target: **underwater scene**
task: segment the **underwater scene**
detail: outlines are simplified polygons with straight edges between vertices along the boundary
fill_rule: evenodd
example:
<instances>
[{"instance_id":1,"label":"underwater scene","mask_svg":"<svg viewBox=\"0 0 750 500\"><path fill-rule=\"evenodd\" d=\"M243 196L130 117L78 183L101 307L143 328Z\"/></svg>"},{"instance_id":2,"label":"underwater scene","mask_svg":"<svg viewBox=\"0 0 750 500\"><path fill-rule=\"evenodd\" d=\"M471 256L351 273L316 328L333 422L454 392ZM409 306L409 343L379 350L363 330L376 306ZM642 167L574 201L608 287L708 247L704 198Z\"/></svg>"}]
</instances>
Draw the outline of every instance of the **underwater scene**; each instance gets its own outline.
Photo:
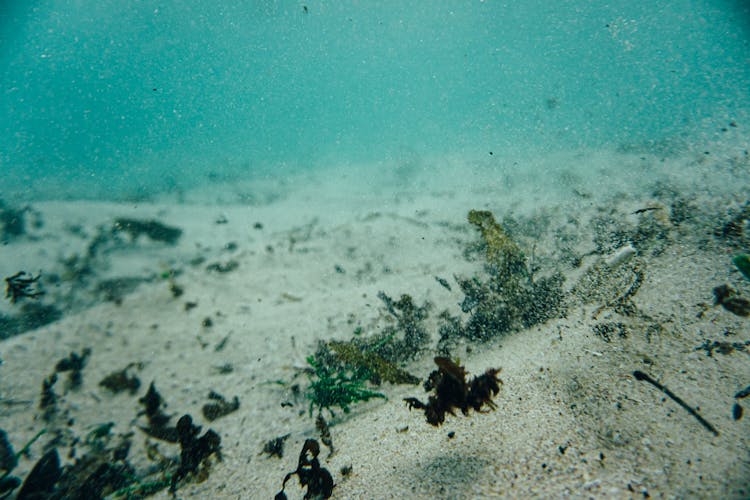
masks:
<instances>
[{"instance_id":1,"label":"underwater scene","mask_svg":"<svg viewBox=\"0 0 750 500\"><path fill-rule=\"evenodd\" d=\"M750 498L750 486L750 370L750 3L744 0L586 1L256 0L236 3L195 0L6 0L0 4L0 297L0 499L182 499Z\"/></svg>"}]
</instances>

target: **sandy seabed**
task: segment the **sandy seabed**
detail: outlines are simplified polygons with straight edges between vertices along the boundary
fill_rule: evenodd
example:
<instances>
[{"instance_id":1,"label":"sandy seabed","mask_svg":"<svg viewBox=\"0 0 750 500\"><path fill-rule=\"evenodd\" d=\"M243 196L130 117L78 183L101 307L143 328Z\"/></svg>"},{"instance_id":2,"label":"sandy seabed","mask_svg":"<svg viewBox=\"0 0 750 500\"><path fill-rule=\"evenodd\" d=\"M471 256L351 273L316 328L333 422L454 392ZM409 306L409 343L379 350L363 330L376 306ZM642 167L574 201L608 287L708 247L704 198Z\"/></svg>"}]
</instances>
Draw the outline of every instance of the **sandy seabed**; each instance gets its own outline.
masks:
<instances>
[{"instance_id":1,"label":"sandy seabed","mask_svg":"<svg viewBox=\"0 0 750 500\"><path fill-rule=\"evenodd\" d=\"M384 384L377 389L388 397L354 405L350 413L329 418L335 454L324 448L320 458L336 482L332 498L645 497L747 498L750 494L750 419L733 419L734 395L750 384L749 321L714 304L713 288L726 283L750 297L750 283L732 266L731 255L748 250L741 214L750 194L748 153L736 148L706 157L703 152L674 154L597 152L548 158L537 165L464 164L455 159L397 168L333 169L291 178L228 182L139 202L47 201L30 203L41 224L0 248L0 269L6 277L20 270L41 271L46 295L39 300L56 304L65 312L61 320L0 342L0 424L17 451L42 428L48 429L13 473L23 478L53 438L66 464L73 436L83 437L98 424L114 422L113 433L133 432L130 460L135 467L148 467L138 401L152 380L174 416L190 413L197 423L220 433L223 461L213 463L207 480L182 482L176 494L181 498L270 498L279 491L284 474L295 469L304 439L319 436L303 395L295 399L290 385L307 386L303 369L318 340L349 340L355 330L374 335L393 322L378 292L433 304L426 324L432 344L403 367L424 380L433 368L440 310L466 318L459 305L464 298L454 278L483 275L482 259L467 258L467 247L480 238L466 219L469 209L492 210L543 274L558 270L565 275L566 315L483 342L459 340L452 351L473 375L496 366L503 381L494 412L449 415L441 427L430 426L420 412L407 409L404 397L427 398L421 386ZM83 253L95 235L118 216L159 221L184 231L175 246L142 238L109 247L90 263L93 273L80 282L65 278L63 260ZM91 348L79 390L65 390L64 375L56 386L58 414L44 422L39 405L41 384L62 357ZM142 383L136 394L113 394L97 384L107 375L129 365ZM593 283L585 276L629 242L637 250L617 275ZM239 410L209 423L200 414L211 390L240 402ZM688 403L719 432L715 435L659 389L632 376L636 370L649 374ZM114 298L96 288L98 281L134 277L132 289ZM267 440L288 434L282 459L261 453ZM638 273L642 280L625 310L614 307ZM293 477L285 489L291 499L305 495ZM167 456L179 456L178 446L160 443L159 450ZM4 303L2 313L14 314L20 306ZM735 217L740 233L723 230ZM435 277L451 283L449 291ZM185 292L175 297L174 284ZM170 497L165 489L154 498Z\"/></svg>"}]
</instances>

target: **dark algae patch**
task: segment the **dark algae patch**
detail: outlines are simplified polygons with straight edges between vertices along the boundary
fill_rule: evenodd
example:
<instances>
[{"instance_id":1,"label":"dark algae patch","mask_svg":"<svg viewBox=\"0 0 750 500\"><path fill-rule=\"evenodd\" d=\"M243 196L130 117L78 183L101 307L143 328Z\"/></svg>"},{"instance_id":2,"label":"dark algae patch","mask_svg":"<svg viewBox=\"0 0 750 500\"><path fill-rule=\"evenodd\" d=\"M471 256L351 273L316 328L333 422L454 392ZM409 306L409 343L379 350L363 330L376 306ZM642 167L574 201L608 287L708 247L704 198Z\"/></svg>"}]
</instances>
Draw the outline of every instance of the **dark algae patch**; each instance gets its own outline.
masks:
<instances>
[{"instance_id":1,"label":"dark algae patch","mask_svg":"<svg viewBox=\"0 0 750 500\"><path fill-rule=\"evenodd\" d=\"M137 363L132 363L123 369L113 372L108 375L99 382L99 386L107 389L115 394L126 391L133 395L137 392L141 385L140 379L135 375L130 374L129 370L134 367L141 365Z\"/></svg>"},{"instance_id":2,"label":"dark algae patch","mask_svg":"<svg viewBox=\"0 0 750 500\"><path fill-rule=\"evenodd\" d=\"M274 438L266 442L261 452L262 454L266 454L270 457L274 456L278 458L283 458L285 441L289 438L290 434L285 434L285 435Z\"/></svg>"},{"instance_id":3,"label":"dark algae patch","mask_svg":"<svg viewBox=\"0 0 750 500\"><path fill-rule=\"evenodd\" d=\"M432 393L426 403L412 397L404 399L410 409L416 409L423 410L428 423L434 426L440 426L445 420L446 414L455 415L455 410L460 410L464 415L468 415L470 408L481 413L485 404L491 411L497 408L491 398L499 393L501 381L497 376L501 369L488 369L484 374L466 381L467 373L464 368L448 358L442 357L436 357L434 361L438 368L431 373L424 385L425 390Z\"/></svg>"},{"instance_id":4,"label":"dark algae patch","mask_svg":"<svg viewBox=\"0 0 750 500\"><path fill-rule=\"evenodd\" d=\"M182 234L182 230L178 228L169 226L155 220L144 220L120 217L115 219L113 226L113 232L125 232L134 240L143 235L156 242L161 242L172 245L176 244Z\"/></svg>"},{"instance_id":5,"label":"dark algae patch","mask_svg":"<svg viewBox=\"0 0 750 500\"><path fill-rule=\"evenodd\" d=\"M295 475L297 476L301 487L306 489L304 499L323 499L331 497L335 485L331 474L326 468L322 467L318 459L320 451L320 445L315 439L307 439L304 444L299 456L297 469L285 475L281 490L274 496L275 500L286 500L287 496L285 492L286 483Z\"/></svg>"},{"instance_id":6,"label":"dark algae patch","mask_svg":"<svg viewBox=\"0 0 750 500\"><path fill-rule=\"evenodd\" d=\"M21 305L19 313L11 316L0 314L0 340L18 335L25 332L39 328L58 320L63 316L62 311L52 304L46 304L38 302L28 302Z\"/></svg>"},{"instance_id":7,"label":"dark algae patch","mask_svg":"<svg viewBox=\"0 0 750 500\"><path fill-rule=\"evenodd\" d=\"M455 277L464 297L460 305L462 312L470 316L464 324L446 313L442 315L446 320L441 327L441 343L446 346L451 343L451 338L462 337L477 341L487 341L503 334L528 328L564 314L566 310L563 290L564 276L557 271L548 276L538 277L521 248L495 219L491 212L473 210L468 213L468 220L479 232L481 239L474 247L484 254L486 277L473 276L468 278Z\"/></svg>"},{"instance_id":8,"label":"dark algae patch","mask_svg":"<svg viewBox=\"0 0 750 500\"><path fill-rule=\"evenodd\" d=\"M736 267L744 277L748 280L750 280L750 255L746 254L739 254L733 257L733 262Z\"/></svg>"},{"instance_id":9,"label":"dark algae patch","mask_svg":"<svg viewBox=\"0 0 750 500\"><path fill-rule=\"evenodd\" d=\"M145 395L139 399L139 403L145 408L138 415L146 415L149 426L140 428L143 432L155 438L169 442L174 443L178 442L178 434L176 428L167 425L173 416L164 413L163 409L166 405L161 395L156 389L152 381Z\"/></svg>"},{"instance_id":10,"label":"dark algae patch","mask_svg":"<svg viewBox=\"0 0 750 500\"><path fill-rule=\"evenodd\" d=\"M68 372L68 388L75 390L81 386L82 382L82 371L86 365L86 364L91 353L91 348L84 348L80 354L73 352L71 352L69 356L58 361L55 367L55 371L59 373L64 372Z\"/></svg>"},{"instance_id":11,"label":"dark algae patch","mask_svg":"<svg viewBox=\"0 0 750 500\"><path fill-rule=\"evenodd\" d=\"M17 495L17 500L39 500L53 498L52 494L54 490L55 485L62 475L62 470L60 466L60 458L57 449L53 448L42 456L32 469L23 483Z\"/></svg>"},{"instance_id":12,"label":"dark algae patch","mask_svg":"<svg viewBox=\"0 0 750 500\"><path fill-rule=\"evenodd\" d=\"M240 405L239 399L236 395L232 401L228 401L221 395L212 390L207 397L213 402L205 404L202 408L203 415L208 421L212 421L227 415L239 409Z\"/></svg>"},{"instance_id":13,"label":"dark algae patch","mask_svg":"<svg viewBox=\"0 0 750 500\"><path fill-rule=\"evenodd\" d=\"M31 210L28 208L16 208L8 205L0 198L0 241L4 243L9 242L26 234L27 230L26 225L26 213Z\"/></svg>"},{"instance_id":14,"label":"dark algae patch","mask_svg":"<svg viewBox=\"0 0 750 500\"><path fill-rule=\"evenodd\" d=\"M383 382L395 384L419 384L419 379L413 375L397 366L393 363L388 361L376 353L371 351L364 351L354 342L329 341L327 346L336 356L341 361L351 366L364 368L369 371L371 381L376 384Z\"/></svg>"},{"instance_id":15,"label":"dark algae patch","mask_svg":"<svg viewBox=\"0 0 750 500\"><path fill-rule=\"evenodd\" d=\"M5 297L9 299L11 303L15 303L20 300L26 298L34 299L44 295L43 291L39 289L39 280L41 275L34 276L23 271L20 271L15 274L5 278L6 286L6 290Z\"/></svg>"},{"instance_id":16,"label":"dark algae patch","mask_svg":"<svg viewBox=\"0 0 750 500\"><path fill-rule=\"evenodd\" d=\"M183 415L177 422L178 441L181 449L179 466L176 472L172 475L170 487L171 492L175 491L180 480L189 475L200 475L207 476L210 464L209 459L213 454L221 461L221 440L219 435L210 428L200 438L201 426L194 426L191 415Z\"/></svg>"},{"instance_id":17,"label":"dark algae patch","mask_svg":"<svg viewBox=\"0 0 750 500\"><path fill-rule=\"evenodd\" d=\"M20 306L20 311L14 315L5 315L0 313L0 340L11 337L56 321L62 317L62 312L55 305L42 303L36 300L45 295L45 291L41 287L40 282L41 274L34 276L23 271L19 271L13 275L5 278L5 297L14 305L23 302ZM25 299L34 300L30 302Z\"/></svg>"},{"instance_id":18,"label":"dark algae patch","mask_svg":"<svg viewBox=\"0 0 750 500\"><path fill-rule=\"evenodd\" d=\"M172 417L163 412L164 401L152 382L144 397L139 400L144 409L141 413L148 421L148 427L140 427L147 435L167 443L179 445L179 455L171 457L162 454L155 443L146 440L146 452L152 463L146 466L137 466L129 458L130 451L134 436L133 432L116 433L117 422L107 422L88 427L85 433L77 436L73 430L74 420L65 398L59 398L53 389L59 372L77 373L82 369L90 353L86 349L80 353L74 353L58 362L52 375L43 381L40 405L43 419L49 428L40 431L20 452L15 453L6 432L0 431L0 499L18 489L17 499L82 500L112 498L141 499L168 488L173 494L184 481L205 481L215 460L221 461L221 437L212 429L203 430L185 413L174 426L170 424ZM21 458L25 456L34 442L45 433L52 436L45 446L45 452L23 482L11 474ZM62 461L61 454L64 448L70 448ZM131 427L135 419L125 424Z\"/></svg>"},{"instance_id":19,"label":"dark algae patch","mask_svg":"<svg viewBox=\"0 0 750 500\"><path fill-rule=\"evenodd\" d=\"M13 447L5 431L0 428L0 498L5 498L22 485L22 481L18 477L11 475L13 471L17 466L21 457L26 455L31 446L47 431L43 430L39 432L18 452L14 452ZM25 483L30 483L29 479L31 476L32 482L36 482L36 479L42 477L38 474L35 479L29 474ZM34 488L29 485L28 488Z\"/></svg>"}]
</instances>

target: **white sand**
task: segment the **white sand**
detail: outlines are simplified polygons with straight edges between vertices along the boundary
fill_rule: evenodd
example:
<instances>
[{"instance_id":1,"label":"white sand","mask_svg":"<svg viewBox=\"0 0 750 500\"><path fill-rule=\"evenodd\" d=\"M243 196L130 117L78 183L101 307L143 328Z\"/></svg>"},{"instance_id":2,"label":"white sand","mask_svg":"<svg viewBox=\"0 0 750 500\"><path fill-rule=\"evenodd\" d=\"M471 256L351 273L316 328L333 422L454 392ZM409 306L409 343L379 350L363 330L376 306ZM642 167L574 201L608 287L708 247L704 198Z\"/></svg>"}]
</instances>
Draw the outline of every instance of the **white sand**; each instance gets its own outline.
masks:
<instances>
[{"instance_id":1,"label":"white sand","mask_svg":"<svg viewBox=\"0 0 750 500\"><path fill-rule=\"evenodd\" d=\"M130 461L144 466L143 436L135 427L137 401L152 380L176 416L187 413L222 436L223 459L204 483L183 483L177 493L180 498L272 498L286 473L294 469L304 438L318 436L303 398L294 407L281 407L292 395L273 380L307 382L299 370L319 339L348 339L357 325L372 334L387 324L388 314L376 294L381 290L394 298L408 292L418 304L429 299L435 306L427 324L437 342L437 313L446 308L456 315L462 296L451 276L481 273L481 262L467 262L463 248L478 237L465 220L469 208L490 209L499 218L547 213L553 222L533 252L547 270L556 265L552 230L572 218L579 222L575 248L581 254L593 250L591 217L602 209L636 222L630 212L652 203L653 173L682 191L698 206L730 206L748 193L747 164L732 167L725 156L707 160L696 154L662 161L659 157L603 153L547 158L545 168L493 160L470 168L451 158L406 173L390 166L356 169L333 168L322 177L227 183L185 193L148 203L34 202L46 225L33 234L0 249L0 269L5 277L20 269L48 272L54 260L82 250L98 227L119 216L157 219L185 230L177 247L144 242L111 250L98 277L157 275L170 267L183 271L175 280L186 292L174 299L165 279L143 284L120 304L102 303L66 315L61 321L0 343L0 397L34 404L0 407L1 425L17 449L44 426L37 408L41 383L58 360L87 346L94 351L84 371L84 387L61 398L59 409L75 419L69 430L82 437L96 424L115 421L114 432L135 431ZM733 394L750 384L748 352L712 355L696 348L705 341L750 341L748 320L714 307L698 318L702 303L712 303L712 287L728 282L750 297L750 287L731 267L730 251L710 234L716 221L705 221L705 232L669 227L669 243L661 255L640 255L635 262L644 273L644 283L632 300L641 314L627 318L608 308L592 318L600 303L572 302L566 317L483 344L465 343L456 352L471 374L501 366L502 388L493 413L450 416L440 429L428 425L418 411L408 411L402 397L427 398L421 386L381 386L388 399L361 404L330 422L336 454L321 461L335 477L334 498L639 497L746 497L750 495L750 419L732 421ZM137 373L143 384L137 396L109 394L97 381L132 362L146 363ZM721 434L713 436L698 421L652 386L632 378L633 369L647 372L695 407ZM208 425L199 414L210 390L241 399L241 409ZM629 335L606 341L593 333L592 324L622 321ZM259 455L265 441L290 432L283 459ZM423 379L434 367L427 351L406 368ZM600 256L588 256L579 270L563 265L568 289ZM225 274L205 272L207 263L237 261L239 269ZM32 448L32 460L22 459L15 473L23 477L41 454L40 442ZM303 496L294 478L285 489L291 499ZM75 239L65 227L79 224L87 236ZM452 293L441 287L433 277L440 276L454 284ZM231 362L235 371L222 375L212 368ZM178 447L160 443L161 452L178 455ZM229 334L225 350L216 353L214 347ZM343 478L339 468L350 464L354 472ZM190 258L205 256L203 264L190 266ZM186 312L185 301L196 301L198 307ZM524 237L521 242L528 251L534 242ZM214 324L208 329L200 324L207 316Z\"/></svg>"}]
</instances>

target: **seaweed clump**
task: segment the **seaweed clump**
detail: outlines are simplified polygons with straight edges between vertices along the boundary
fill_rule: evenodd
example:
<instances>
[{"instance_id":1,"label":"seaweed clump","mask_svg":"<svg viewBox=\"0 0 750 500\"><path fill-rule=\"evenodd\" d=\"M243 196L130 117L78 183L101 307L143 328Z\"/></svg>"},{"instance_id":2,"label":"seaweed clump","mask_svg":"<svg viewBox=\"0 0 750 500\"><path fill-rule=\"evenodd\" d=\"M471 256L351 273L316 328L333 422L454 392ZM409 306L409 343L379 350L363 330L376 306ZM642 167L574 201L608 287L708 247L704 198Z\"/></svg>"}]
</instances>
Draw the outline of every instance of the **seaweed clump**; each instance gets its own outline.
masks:
<instances>
[{"instance_id":1,"label":"seaweed clump","mask_svg":"<svg viewBox=\"0 0 750 500\"><path fill-rule=\"evenodd\" d=\"M121 436L113 447L107 446L112 437L110 431L114 424L108 423L98 426L87 435L85 439L78 442L89 448L88 452L68 465L62 466L56 446L49 449L36 463L25 479L16 497L20 499L42 499L58 500L99 499L109 495L120 489L132 484L135 480L135 469L126 461L130 445L130 435ZM16 459L26 453L33 442L46 431L42 430L16 455ZM6 474L0 480L14 479L11 486L17 487L20 482L16 479ZM74 458L75 453L72 449L68 458ZM0 488L0 493L8 492Z\"/></svg>"},{"instance_id":2,"label":"seaweed clump","mask_svg":"<svg viewBox=\"0 0 750 500\"><path fill-rule=\"evenodd\" d=\"M355 337L347 341L335 341L321 342L314 355L308 357L310 384L306 394L310 402L310 415L314 406L321 410L326 407L333 415L331 408L336 405L348 414L351 404L375 398L386 398L383 394L367 389L367 381L376 386L386 382L393 384L419 384L419 379L400 367L398 363L405 361L424 349L430 338L424 323L431 305L427 303L417 306L409 295L403 294L399 300L393 300L381 291L378 295L384 303L388 311L396 320L395 324L389 325L376 335L365 337Z\"/></svg>"},{"instance_id":3,"label":"seaweed clump","mask_svg":"<svg viewBox=\"0 0 750 500\"><path fill-rule=\"evenodd\" d=\"M509 237L500 224L498 224L490 211L470 210L468 214L468 222L473 225L479 230L485 246L487 264L494 276L503 281L515 281L519 278L528 275L526 264L526 257L518 245Z\"/></svg>"},{"instance_id":4,"label":"seaweed clump","mask_svg":"<svg viewBox=\"0 0 750 500\"><path fill-rule=\"evenodd\" d=\"M34 466L26 478L18 493L17 498L22 499L33 499L54 498L52 495L55 485L62 475L59 456L56 448L53 448L43 455L40 459Z\"/></svg>"},{"instance_id":5,"label":"seaweed clump","mask_svg":"<svg viewBox=\"0 0 750 500\"><path fill-rule=\"evenodd\" d=\"M112 438L111 430L114 424L110 422L95 427L86 437L84 443L88 448L88 452L73 463L62 467L52 495L42 498L61 499L94 499L103 498L122 488L126 487L132 484L136 475L135 470L127 459L131 443L129 434L121 435L114 445L110 447L109 443Z\"/></svg>"},{"instance_id":6,"label":"seaweed clump","mask_svg":"<svg viewBox=\"0 0 750 500\"><path fill-rule=\"evenodd\" d=\"M150 428L142 429L152 436L180 446L179 458L166 457L159 452L155 444L146 442L148 458L158 463L138 471L128 459L133 433L113 434L114 421L97 425L83 437L73 437L67 465L61 465L58 449L62 443L58 435L47 445L49 449L35 465L22 485L19 479L10 475L18 460L45 430L40 431L19 453L14 453L3 431L0 431L0 498L4 498L13 490L20 487L17 498L22 499L42 498L51 500L115 498L144 498L167 488L173 493L184 479L191 478L199 482L208 478L213 456L221 461L221 440L219 434L210 429L201 435L201 427L194 424L190 415L183 415L174 427L169 426L170 417L162 412L163 400L152 384L147 394L140 402L145 406ZM52 401L46 403L54 406L55 397L51 390L56 378L56 372L45 382L44 387ZM81 356L72 356L63 361L63 366L76 365ZM78 446L86 448L84 455L76 456Z\"/></svg>"},{"instance_id":7,"label":"seaweed clump","mask_svg":"<svg viewBox=\"0 0 750 500\"><path fill-rule=\"evenodd\" d=\"M265 443L262 451L260 452L266 454L270 457L275 456L279 458L283 458L284 448L285 441L289 438L290 434L288 433L282 436L279 436L270 440Z\"/></svg>"},{"instance_id":8,"label":"seaweed clump","mask_svg":"<svg viewBox=\"0 0 750 500\"><path fill-rule=\"evenodd\" d=\"M217 393L214 391L210 391L208 397L213 402L205 404L202 408L202 413L207 420L212 421L227 415L239 409L240 404L239 399L236 395L232 401L227 401L222 395Z\"/></svg>"},{"instance_id":9,"label":"seaweed clump","mask_svg":"<svg viewBox=\"0 0 750 500\"><path fill-rule=\"evenodd\" d=\"M335 368L362 369L368 373L368 380L377 386L386 381L393 384L418 384L420 380L397 365L413 358L427 347L430 336L424 323L432 306L428 301L420 306L416 305L410 295L404 294L396 301L381 291L377 295L383 302L388 312L395 322L384 327L381 332L370 336L356 336L348 341L329 341L320 345L315 355L316 360Z\"/></svg>"},{"instance_id":10,"label":"seaweed clump","mask_svg":"<svg viewBox=\"0 0 750 500\"><path fill-rule=\"evenodd\" d=\"M86 365L88 358L91 354L91 348L84 348L80 354L73 352L66 358L59 360L55 367L55 372L69 372L68 388L75 390L81 387L82 381L82 371Z\"/></svg>"},{"instance_id":11,"label":"seaweed clump","mask_svg":"<svg viewBox=\"0 0 750 500\"><path fill-rule=\"evenodd\" d=\"M156 389L152 381L147 392L138 402L145 408L140 414L145 414L149 423L148 427L139 427L143 432L155 438L169 442L174 443L178 442L178 433L176 428L168 425L172 416L165 413L161 408L166 405L161 395Z\"/></svg>"},{"instance_id":12,"label":"seaweed clump","mask_svg":"<svg viewBox=\"0 0 750 500\"><path fill-rule=\"evenodd\" d=\"M396 320L396 324L386 326L381 333L364 342L362 347L380 356L390 362L405 361L416 357L425 347L431 338L424 324L433 305L427 302L418 307L411 296L403 293L397 301L380 291L377 296L384 304L389 314Z\"/></svg>"},{"instance_id":13,"label":"seaweed clump","mask_svg":"<svg viewBox=\"0 0 750 500\"><path fill-rule=\"evenodd\" d=\"M44 291L38 290L38 282L40 275L34 276L25 272L26 271L20 271L15 274L5 278L6 286L6 293L5 297L10 299L10 302L14 304L19 300L26 298L36 299L40 296L44 295Z\"/></svg>"},{"instance_id":14,"label":"seaweed clump","mask_svg":"<svg viewBox=\"0 0 750 500\"><path fill-rule=\"evenodd\" d=\"M61 318L63 313L55 306L36 302L25 302L21 306L19 314L10 316L0 314L0 340L20 334L26 331L38 328ZM37 299L46 294L39 286L40 275L34 276L21 271L13 275L5 278L6 286L5 296L13 305L24 299Z\"/></svg>"},{"instance_id":15,"label":"seaweed clump","mask_svg":"<svg viewBox=\"0 0 750 500\"><path fill-rule=\"evenodd\" d=\"M176 427L178 435L178 439L181 449L179 466L171 479L170 491L174 492L180 480L190 474L198 474L201 466L207 473L208 467L208 458L215 454L221 462L221 438L214 430L208 429L203 436L198 437L202 427L194 425L191 416L186 414L179 419Z\"/></svg>"},{"instance_id":16,"label":"seaweed clump","mask_svg":"<svg viewBox=\"0 0 750 500\"><path fill-rule=\"evenodd\" d=\"M491 398L499 393L501 381L498 377L499 369L489 369L482 375L473 378L469 383L466 379L467 373L464 368L448 358L435 356L434 361L438 368L431 373L424 385L425 391L435 391L429 396L427 404L415 398L404 398L410 410L416 408L424 411L427 422L434 426L439 426L444 422L446 413L455 415L454 410L458 409L467 416L470 408L480 413L485 404L493 411L496 407Z\"/></svg>"},{"instance_id":17,"label":"seaweed clump","mask_svg":"<svg viewBox=\"0 0 750 500\"><path fill-rule=\"evenodd\" d=\"M342 362L347 366L365 368L368 373L368 378L374 385L379 385L383 382L395 384L419 384L418 378L387 360L375 352L361 348L353 341L348 342L334 341L329 341L324 347L328 349Z\"/></svg>"},{"instance_id":18,"label":"seaweed clump","mask_svg":"<svg viewBox=\"0 0 750 500\"><path fill-rule=\"evenodd\" d=\"M307 361L311 368L308 374L310 378L310 384L307 390L307 397L310 401L309 412L312 417L313 408L317 407L319 412L326 408L333 416L335 415L331 407L339 407L346 413L350 413L350 405L375 398L385 398L384 394L368 389L365 384L371 375L368 369L361 366L352 368L342 365L336 365L332 366L323 362L314 356L308 356Z\"/></svg>"},{"instance_id":19,"label":"seaweed clump","mask_svg":"<svg viewBox=\"0 0 750 500\"><path fill-rule=\"evenodd\" d=\"M201 481L208 477L210 465L209 458L215 455L218 461L222 461L221 448L221 438L214 430L208 429L200 438L201 426L194 425L192 417L188 414L183 415L177 422L176 426L169 425L172 416L164 413L162 409L165 404L162 397L156 389L152 381L146 394L138 400L144 407L144 412L149 422L149 427L138 427L146 434L157 439L170 443L178 443L181 449L178 468L170 475L169 471L173 466L174 462L163 458L163 478L153 483L162 489L168 481L172 494L176 490L179 482L190 475ZM139 489L144 485L138 484Z\"/></svg>"},{"instance_id":20,"label":"seaweed clump","mask_svg":"<svg viewBox=\"0 0 750 500\"><path fill-rule=\"evenodd\" d=\"M505 333L530 327L562 315L565 311L563 288L564 276L558 271L547 277L535 278L533 269L521 248L496 221L491 212L471 210L467 220L479 230L482 240L480 245L485 254L485 268L489 277L483 280L478 277L455 278L465 297L461 304L461 311L471 315L465 324L447 314L442 314L441 344L445 346L451 337L465 337L473 340L486 341Z\"/></svg>"},{"instance_id":21,"label":"seaweed clump","mask_svg":"<svg viewBox=\"0 0 750 500\"><path fill-rule=\"evenodd\" d=\"M320 444L314 439L307 439L304 444L299 456L297 469L285 475L282 485L282 489L274 496L275 500L286 500L287 497L284 491L286 483L293 476L297 474L301 487L308 488L304 496L305 499L325 499L331 497L335 485L332 476L328 470L320 465L318 458L320 451Z\"/></svg>"},{"instance_id":22,"label":"seaweed clump","mask_svg":"<svg viewBox=\"0 0 750 500\"><path fill-rule=\"evenodd\" d=\"M748 280L750 280L750 255L746 254L739 254L733 257L733 262L736 267L744 277Z\"/></svg>"},{"instance_id":23,"label":"seaweed clump","mask_svg":"<svg viewBox=\"0 0 750 500\"><path fill-rule=\"evenodd\" d=\"M27 453L33 443L42 435L47 431L43 430L36 434L19 452L15 452L4 430L0 429L0 498L5 498L9 495L22 484L21 480L17 477L11 474L18 464L19 458Z\"/></svg>"},{"instance_id":24,"label":"seaweed clump","mask_svg":"<svg viewBox=\"0 0 750 500\"><path fill-rule=\"evenodd\" d=\"M126 390L130 392L131 395L135 394L141 385L140 379L135 375L129 375L128 370L134 366L139 368L143 365L139 363L131 363L122 370L113 372L108 375L99 382L99 386L103 387L116 394Z\"/></svg>"},{"instance_id":25,"label":"seaweed clump","mask_svg":"<svg viewBox=\"0 0 750 500\"><path fill-rule=\"evenodd\" d=\"M144 220L120 217L115 219L113 226L113 233L118 232L125 232L129 234L133 241L143 234L153 241L163 242L172 245L176 244L182 233L181 229L169 226L155 220Z\"/></svg>"}]
</instances>

